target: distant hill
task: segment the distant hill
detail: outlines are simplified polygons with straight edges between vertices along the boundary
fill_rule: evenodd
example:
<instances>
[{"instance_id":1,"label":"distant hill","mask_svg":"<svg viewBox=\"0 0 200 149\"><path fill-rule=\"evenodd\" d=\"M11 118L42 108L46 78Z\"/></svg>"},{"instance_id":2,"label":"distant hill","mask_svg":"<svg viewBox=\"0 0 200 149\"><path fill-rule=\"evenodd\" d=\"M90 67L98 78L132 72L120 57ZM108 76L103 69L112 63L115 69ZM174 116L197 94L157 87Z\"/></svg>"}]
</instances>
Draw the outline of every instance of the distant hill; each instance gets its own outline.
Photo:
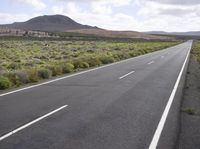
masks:
<instances>
[{"instance_id":1,"label":"distant hill","mask_svg":"<svg viewBox=\"0 0 200 149\"><path fill-rule=\"evenodd\" d=\"M171 32L157 31L152 31L148 32L143 32L147 34L158 35L171 35L186 36L200 36L200 31L196 31L182 32Z\"/></svg>"},{"instance_id":2,"label":"distant hill","mask_svg":"<svg viewBox=\"0 0 200 149\"><path fill-rule=\"evenodd\" d=\"M1 29L4 36L5 32L8 36L11 31L10 30L14 29L21 30L21 32L26 31L55 32L72 32L85 34L90 35L105 37L122 38L134 38L153 39L169 39L169 37L163 36L158 36L150 35L143 33L132 31L113 31L101 29L97 27L87 26L89 25L83 25L77 22L66 16L60 15L43 15L45 16L40 16L36 17L24 22L16 22L12 24L10 24L0 25L0 29ZM17 31L16 34L18 35Z\"/></svg>"},{"instance_id":3,"label":"distant hill","mask_svg":"<svg viewBox=\"0 0 200 149\"><path fill-rule=\"evenodd\" d=\"M91 26L85 25L83 25L76 22L70 18L66 16L60 15L48 15L50 16L45 15L43 16L39 16L31 19L25 22L16 22L12 24L1 25L1 27L16 28L14 29L31 30L45 31L54 32L65 32L66 30L83 29L96 28Z\"/></svg>"},{"instance_id":4,"label":"distant hill","mask_svg":"<svg viewBox=\"0 0 200 149\"><path fill-rule=\"evenodd\" d=\"M103 37L121 38L130 38L147 39L165 39L169 37L157 36L149 35L144 33L133 31L114 31L102 29L78 29L76 30L69 30L66 32L71 32L85 34L93 35Z\"/></svg>"}]
</instances>

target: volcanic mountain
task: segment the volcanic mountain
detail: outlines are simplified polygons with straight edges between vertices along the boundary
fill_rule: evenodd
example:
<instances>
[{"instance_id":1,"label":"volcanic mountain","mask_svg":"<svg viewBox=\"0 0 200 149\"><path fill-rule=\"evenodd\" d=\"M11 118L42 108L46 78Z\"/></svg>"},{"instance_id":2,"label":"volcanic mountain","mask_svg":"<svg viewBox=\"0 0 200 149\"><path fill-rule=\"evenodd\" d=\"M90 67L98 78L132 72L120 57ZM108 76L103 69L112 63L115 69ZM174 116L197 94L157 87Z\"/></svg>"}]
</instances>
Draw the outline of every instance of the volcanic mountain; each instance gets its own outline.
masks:
<instances>
[{"instance_id":1,"label":"volcanic mountain","mask_svg":"<svg viewBox=\"0 0 200 149\"><path fill-rule=\"evenodd\" d=\"M96 27L85 25L80 24L68 17L63 15L43 15L45 16L40 16L36 17L24 22L16 22L12 24L10 24L0 25L0 28L19 29L27 31L36 31L55 32L71 32L85 34L91 35L104 37L121 38L134 38L153 39L166 39L169 37L166 37L150 35L143 33L135 31L115 31L107 30Z\"/></svg>"},{"instance_id":2,"label":"volcanic mountain","mask_svg":"<svg viewBox=\"0 0 200 149\"><path fill-rule=\"evenodd\" d=\"M70 18L66 16L60 15L45 15L43 16L39 16L31 19L25 22L16 22L12 24L0 25L2 26L10 28L20 29L25 30L36 30L41 31L58 32L64 32L67 30L85 29L89 29L96 28L87 25L83 25L76 22Z\"/></svg>"}]
</instances>

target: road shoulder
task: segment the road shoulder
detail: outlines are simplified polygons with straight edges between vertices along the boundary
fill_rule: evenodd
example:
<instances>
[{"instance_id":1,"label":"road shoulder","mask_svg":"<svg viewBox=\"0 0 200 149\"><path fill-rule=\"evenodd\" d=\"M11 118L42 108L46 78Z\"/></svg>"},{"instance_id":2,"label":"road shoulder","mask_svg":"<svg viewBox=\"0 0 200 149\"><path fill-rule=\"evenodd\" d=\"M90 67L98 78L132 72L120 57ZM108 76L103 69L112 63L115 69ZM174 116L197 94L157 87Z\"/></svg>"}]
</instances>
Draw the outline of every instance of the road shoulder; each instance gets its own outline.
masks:
<instances>
[{"instance_id":1,"label":"road shoulder","mask_svg":"<svg viewBox=\"0 0 200 149\"><path fill-rule=\"evenodd\" d=\"M176 148L179 149L199 148L200 144L199 140L200 140L200 92L200 64L191 56L187 73L185 86L184 89L183 99L181 109L181 121L179 139Z\"/></svg>"}]
</instances>

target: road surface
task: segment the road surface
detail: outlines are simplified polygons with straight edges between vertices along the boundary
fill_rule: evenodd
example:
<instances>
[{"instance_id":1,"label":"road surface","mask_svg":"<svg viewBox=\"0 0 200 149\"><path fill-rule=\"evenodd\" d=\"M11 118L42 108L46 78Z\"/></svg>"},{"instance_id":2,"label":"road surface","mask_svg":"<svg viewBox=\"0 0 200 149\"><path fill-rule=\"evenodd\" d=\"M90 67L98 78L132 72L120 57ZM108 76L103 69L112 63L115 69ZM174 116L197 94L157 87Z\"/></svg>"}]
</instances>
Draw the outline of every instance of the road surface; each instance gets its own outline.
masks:
<instances>
[{"instance_id":1,"label":"road surface","mask_svg":"<svg viewBox=\"0 0 200 149\"><path fill-rule=\"evenodd\" d=\"M192 40L179 45L159 51L148 54L95 69L62 78L28 88L0 95L0 148L3 149L136 149L155 148L159 141L162 130L162 121L164 128L165 120L160 120L164 117L163 113L167 114L166 107L171 97L178 78L181 74L181 70L185 67L185 63L192 45Z\"/></svg>"}]
</instances>

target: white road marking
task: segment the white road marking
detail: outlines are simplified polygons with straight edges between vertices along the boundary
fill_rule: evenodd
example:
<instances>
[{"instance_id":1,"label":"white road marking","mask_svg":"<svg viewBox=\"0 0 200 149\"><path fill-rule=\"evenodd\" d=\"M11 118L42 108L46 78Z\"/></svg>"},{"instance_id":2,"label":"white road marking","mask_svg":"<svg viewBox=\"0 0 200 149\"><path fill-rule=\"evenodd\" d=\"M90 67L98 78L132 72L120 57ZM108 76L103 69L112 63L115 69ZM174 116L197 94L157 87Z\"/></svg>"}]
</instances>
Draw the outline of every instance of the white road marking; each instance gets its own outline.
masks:
<instances>
[{"instance_id":1,"label":"white road marking","mask_svg":"<svg viewBox=\"0 0 200 149\"><path fill-rule=\"evenodd\" d=\"M118 78L121 79L122 79L131 74L135 72L136 71L132 71Z\"/></svg>"},{"instance_id":2,"label":"white road marking","mask_svg":"<svg viewBox=\"0 0 200 149\"><path fill-rule=\"evenodd\" d=\"M0 94L0 98L1 97L11 94L23 91L29 89L37 87L48 84L61 80L75 76L89 72L91 72L99 69L108 67L114 65L125 62L135 59L142 57L144 57L149 56L147 55L154 53L161 52L163 51L156 51L154 52L142 55L128 59L120 61L110 64L95 68L84 71L69 75L55 79L48 81L38 84L26 87L12 91ZM162 50L164 50L168 49L166 48L164 49ZM173 45L172 47L174 47Z\"/></svg>"},{"instance_id":3,"label":"white road marking","mask_svg":"<svg viewBox=\"0 0 200 149\"><path fill-rule=\"evenodd\" d=\"M69 105L65 105L49 113L34 120L16 129L0 137L0 141L1 141L14 134L28 127L41 120L59 111L63 109Z\"/></svg>"},{"instance_id":4,"label":"white road marking","mask_svg":"<svg viewBox=\"0 0 200 149\"><path fill-rule=\"evenodd\" d=\"M154 61L153 61L152 61L147 64L149 65L154 63Z\"/></svg>"},{"instance_id":5,"label":"white road marking","mask_svg":"<svg viewBox=\"0 0 200 149\"><path fill-rule=\"evenodd\" d=\"M153 138L150 144L149 149L156 149L158 142L160 138L160 136L164 127L167 117L173 101L178 87L179 83L181 79L181 77L183 73L185 66L189 56L190 52L191 49L190 49L187 54L186 58L184 62L178 77L175 84L170 96L167 104L160 120L156 130L154 134Z\"/></svg>"}]
</instances>

